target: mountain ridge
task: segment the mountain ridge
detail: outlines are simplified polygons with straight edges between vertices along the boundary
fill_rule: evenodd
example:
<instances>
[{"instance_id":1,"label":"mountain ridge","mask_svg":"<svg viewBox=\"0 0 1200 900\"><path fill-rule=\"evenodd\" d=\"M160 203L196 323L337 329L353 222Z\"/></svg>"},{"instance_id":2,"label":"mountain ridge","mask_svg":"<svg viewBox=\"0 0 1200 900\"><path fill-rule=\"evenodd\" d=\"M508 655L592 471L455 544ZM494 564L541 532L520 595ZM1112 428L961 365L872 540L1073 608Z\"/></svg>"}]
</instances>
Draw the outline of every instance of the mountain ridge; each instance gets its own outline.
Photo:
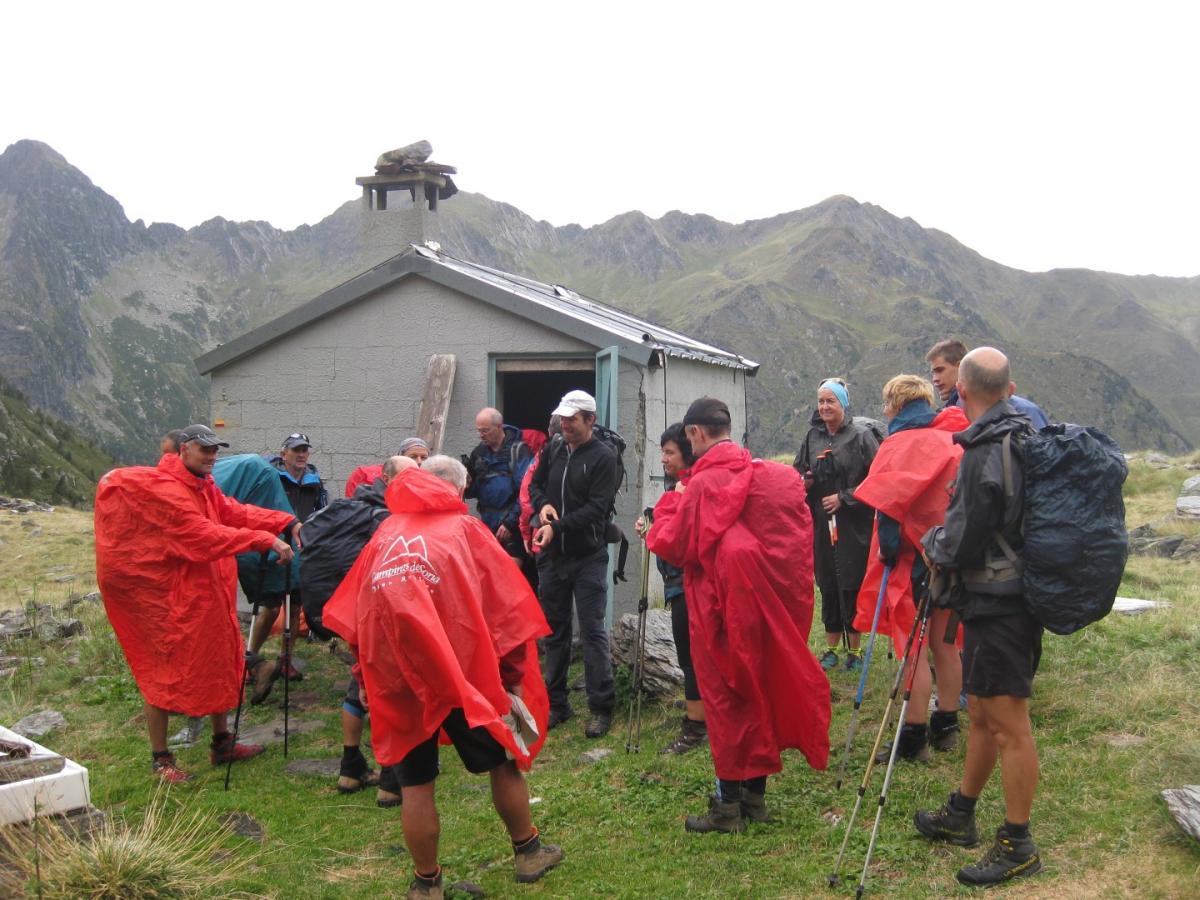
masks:
<instances>
[{"instance_id":1,"label":"mountain ridge","mask_svg":"<svg viewBox=\"0 0 1200 900\"><path fill-rule=\"evenodd\" d=\"M812 206L738 224L672 209L656 220L634 209L588 228L537 221L512 205L462 191L439 210L439 241L451 252L484 264L557 283L763 362L750 387L752 442L763 453L791 450L805 430L816 382L829 374L849 375L857 411L877 414L879 386L896 371L924 371L923 350L944 335L1003 346L1011 354L1019 387L1056 417L1098 424L1131 446L1177 451L1200 442L1200 277L1121 276L1074 268L1031 273L990 261L952 236L842 194ZM285 232L263 221L235 222L216 216L187 230L167 223L128 222L121 205L45 144L19 141L0 155L0 364L32 403L87 429L122 459L146 459L158 433L207 411L206 384L190 363L194 357L402 250L397 209L364 215L358 201L348 201L319 222Z\"/></svg>"}]
</instances>

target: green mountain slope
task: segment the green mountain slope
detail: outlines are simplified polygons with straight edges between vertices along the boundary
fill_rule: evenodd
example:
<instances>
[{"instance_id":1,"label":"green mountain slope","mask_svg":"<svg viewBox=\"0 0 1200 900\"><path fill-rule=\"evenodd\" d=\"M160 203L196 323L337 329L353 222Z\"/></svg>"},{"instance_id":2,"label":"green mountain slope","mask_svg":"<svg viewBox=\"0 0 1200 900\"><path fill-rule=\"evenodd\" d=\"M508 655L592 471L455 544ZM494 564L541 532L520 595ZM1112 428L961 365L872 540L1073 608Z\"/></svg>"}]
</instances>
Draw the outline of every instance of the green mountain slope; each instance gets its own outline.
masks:
<instances>
[{"instance_id":1,"label":"green mountain slope","mask_svg":"<svg viewBox=\"0 0 1200 900\"><path fill-rule=\"evenodd\" d=\"M99 477L113 465L113 459L72 428L45 412L32 409L20 393L0 379L0 495L40 500L58 504L83 505L92 502Z\"/></svg>"}]
</instances>

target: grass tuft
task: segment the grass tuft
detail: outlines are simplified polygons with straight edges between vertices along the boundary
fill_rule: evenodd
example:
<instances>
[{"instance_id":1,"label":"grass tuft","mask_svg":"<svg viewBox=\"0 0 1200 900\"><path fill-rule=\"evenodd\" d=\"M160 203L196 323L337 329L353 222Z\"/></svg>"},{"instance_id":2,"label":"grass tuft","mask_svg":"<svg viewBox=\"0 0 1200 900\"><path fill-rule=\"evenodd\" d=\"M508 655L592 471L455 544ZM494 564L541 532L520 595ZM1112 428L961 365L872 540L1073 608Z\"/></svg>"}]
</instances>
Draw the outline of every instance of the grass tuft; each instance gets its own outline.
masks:
<instances>
[{"instance_id":1,"label":"grass tuft","mask_svg":"<svg viewBox=\"0 0 1200 900\"><path fill-rule=\"evenodd\" d=\"M54 820L39 820L36 826L11 826L0 831L0 888L6 896L44 898L48 900L157 900L210 896L229 884L249 862L248 857L229 854L223 849L229 833L202 810L187 812L169 807L165 789L155 791L133 824L115 823L109 819L89 836L79 839Z\"/></svg>"}]
</instances>

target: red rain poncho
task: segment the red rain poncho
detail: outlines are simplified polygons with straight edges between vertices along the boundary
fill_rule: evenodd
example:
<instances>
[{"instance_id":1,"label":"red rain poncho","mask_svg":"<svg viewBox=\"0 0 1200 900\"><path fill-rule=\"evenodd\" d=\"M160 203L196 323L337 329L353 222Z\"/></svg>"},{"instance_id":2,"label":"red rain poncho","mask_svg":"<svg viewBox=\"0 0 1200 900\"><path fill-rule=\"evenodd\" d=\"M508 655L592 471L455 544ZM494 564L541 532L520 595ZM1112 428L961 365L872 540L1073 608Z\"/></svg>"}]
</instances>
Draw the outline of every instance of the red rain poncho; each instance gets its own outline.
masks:
<instances>
[{"instance_id":1,"label":"red rain poncho","mask_svg":"<svg viewBox=\"0 0 1200 900\"><path fill-rule=\"evenodd\" d=\"M359 466L354 469L348 478L344 488L345 497L352 498L357 488L365 484L371 484L376 479L382 476L383 466L381 464Z\"/></svg>"},{"instance_id":2,"label":"red rain poncho","mask_svg":"<svg viewBox=\"0 0 1200 900\"><path fill-rule=\"evenodd\" d=\"M142 695L151 706L192 716L223 712L237 706L243 674L244 645L236 615L236 553L269 550L279 533L295 520L291 513L246 506L224 496L210 477L198 478L185 467L178 455L164 455L156 468L132 467L113 470L100 479L95 501L95 541L98 583L109 618Z\"/></svg>"},{"instance_id":3,"label":"red rain poncho","mask_svg":"<svg viewBox=\"0 0 1200 900\"><path fill-rule=\"evenodd\" d=\"M879 633L891 635L897 656L901 655L916 614L911 579L917 546L928 528L943 524L951 496L951 490L963 451L952 439L953 434L969 426L962 409L948 407L939 413L928 427L907 429L891 435L883 442L867 477L855 491L855 498L897 521L900 525L901 541L895 569L891 572L878 627ZM877 519L872 535L868 567L857 600L855 630L869 634L874 615L883 572L883 561L879 558L878 525Z\"/></svg>"},{"instance_id":4,"label":"red rain poncho","mask_svg":"<svg viewBox=\"0 0 1200 900\"><path fill-rule=\"evenodd\" d=\"M693 662L705 709L716 773L720 779L745 779L781 771L780 750L798 747L813 768L825 769L829 753L830 686L808 645L813 606L812 526L802 481L792 467L750 458L749 452L728 441L710 448L694 466L685 493L668 492L659 499L647 541L651 551L684 571Z\"/></svg>"},{"instance_id":5,"label":"red rain poncho","mask_svg":"<svg viewBox=\"0 0 1200 900\"><path fill-rule=\"evenodd\" d=\"M512 754L520 768L528 769L545 740L549 703L538 662L535 639L550 633L538 602L519 569L480 520L473 518L452 486L428 472L408 468L389 483L385 498L392 514L380 526L324 609L324 625L341 635L357 653L371 717L375 755L382 765L396 765L415 747L434 734L453 709L462 708L469 726L483 727ZM521 685L520 696L536 720L539 738L523 752L502 720L512 706L501 677L501 660L520 663L510 682Z\"/></svg>"}]
</instances>

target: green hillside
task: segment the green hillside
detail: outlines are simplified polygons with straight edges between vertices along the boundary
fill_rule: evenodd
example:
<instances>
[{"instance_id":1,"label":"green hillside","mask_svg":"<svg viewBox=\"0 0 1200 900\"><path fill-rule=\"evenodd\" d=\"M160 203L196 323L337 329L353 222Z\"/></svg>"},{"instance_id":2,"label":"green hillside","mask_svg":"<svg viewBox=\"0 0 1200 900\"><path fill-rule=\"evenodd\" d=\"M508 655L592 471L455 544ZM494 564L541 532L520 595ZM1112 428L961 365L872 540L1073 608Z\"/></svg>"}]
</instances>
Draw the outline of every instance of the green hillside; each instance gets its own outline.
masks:
<instances>
[{"instance_id":1,"label":"green hillside","mask_svg":"<svg viewBox=\"0 0 1200 900\"><path fill-rule=\"evenodd\" d=\"M113 459L68 425L43 412L32 409L20 393L0 379L0 495L33 499L54 504L82 505L91 504L99 477L113 465Z\"/></svg>"}]
</instances>

